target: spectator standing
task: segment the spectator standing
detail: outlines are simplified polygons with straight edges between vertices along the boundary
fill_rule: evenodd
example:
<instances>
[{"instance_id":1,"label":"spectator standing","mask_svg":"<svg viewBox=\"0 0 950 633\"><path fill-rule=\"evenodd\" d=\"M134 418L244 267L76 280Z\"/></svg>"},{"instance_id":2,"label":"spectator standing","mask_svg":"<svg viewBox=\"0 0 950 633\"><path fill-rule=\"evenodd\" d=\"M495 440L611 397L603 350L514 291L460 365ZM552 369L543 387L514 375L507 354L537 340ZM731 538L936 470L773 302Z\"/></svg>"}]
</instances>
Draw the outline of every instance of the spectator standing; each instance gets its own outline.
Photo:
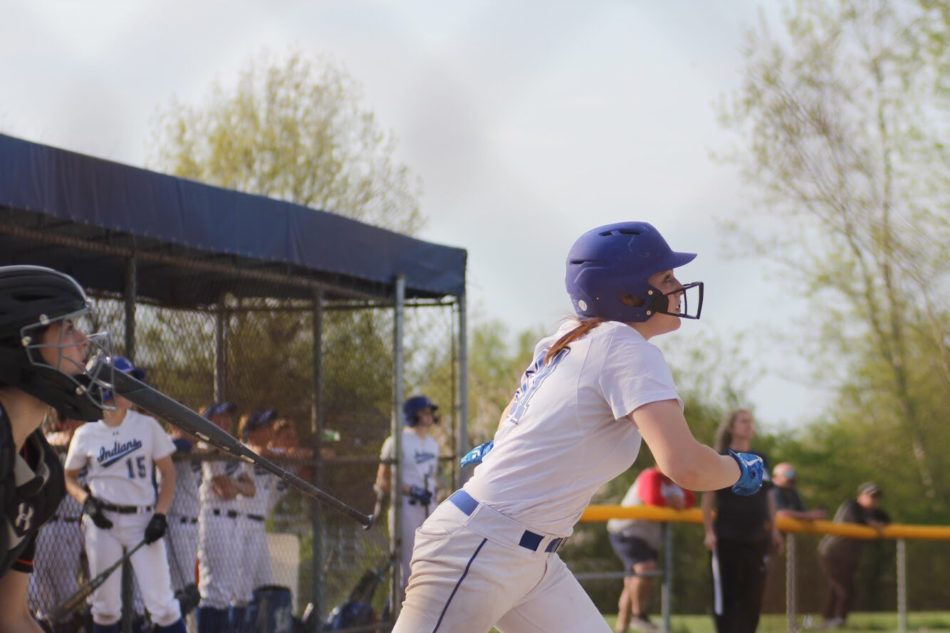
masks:
<instances>
[{"instance_id":1,"label":"spectator standing","mask_svg":"<svg viewBox=\"0 0 950 633\"><path fill-rule=\"evenodd\" d=\"M766 575L766 563L770 545L781 551L783 547L783 541L775 525L775 507L773 499L767 492L771 484L767 483L754 494L747 496L736 495L730 488L704 494L702 504L705 533L704 544L711 553L713 584L714 616L717 633L753 633L757 628L761 611ZM747 409L737 409L730 414L717 431L716 448L722 454L734 451L758 455L767 464L766 456L751 449L755 431L754 417Z\"/></svg>"},{"instance_id":2,"label":"spectator standing","mask_svg":"<svg viewBox=\"0 0 950 633\"><path fill-rule=\"evenodd\" d=\"M797 472L791 464L784 462L776 465L772 472L772 487L769 493L775 508L775 516L783 516L798 520L814 520L825 519L827 512L823 509L807 510L797 490Z\"/></svg>"},{"instance_id":3,"label":"spectator standing","mask_svg":"<svg viewBox=\"0 0 950 633\"><path fill-rule=\"evenodd\" d=\"M854 578L864 547L863 540L834 535L827 535L820 541L818 549L821 564L829 583L829 593L823 613L826 628L835 628L844 626L853 604L854 596ZM880 529L890 523L890 517L880 506L883 492L879 486L872 482L865 482L858 487L856 499L848 500L840 506L834 516L834 523L855 523Z\"/></svg>"},{"instance_id":4,"label":"spectator standing","mask_svg":"<svg viewBox=\"0 0 950 633\"><path fill-rule=\"evenodd\" d=\"M607 524L610 542L615 552L624 564L625 572L633 572L633 576L626 576L618 607L616 633L625 633L632 623L635 629L643 631L658 631L657 627L649 621L648 610L652 582L650 577L657 569L658 551L662 541L664 523L631 519L610 519ZM680 487L654 466L642 471L628 490L621 503L623 507L647 505L673 508L679 510L690 507L696 502L693 493Z\"/></svg>"}]
</instances>

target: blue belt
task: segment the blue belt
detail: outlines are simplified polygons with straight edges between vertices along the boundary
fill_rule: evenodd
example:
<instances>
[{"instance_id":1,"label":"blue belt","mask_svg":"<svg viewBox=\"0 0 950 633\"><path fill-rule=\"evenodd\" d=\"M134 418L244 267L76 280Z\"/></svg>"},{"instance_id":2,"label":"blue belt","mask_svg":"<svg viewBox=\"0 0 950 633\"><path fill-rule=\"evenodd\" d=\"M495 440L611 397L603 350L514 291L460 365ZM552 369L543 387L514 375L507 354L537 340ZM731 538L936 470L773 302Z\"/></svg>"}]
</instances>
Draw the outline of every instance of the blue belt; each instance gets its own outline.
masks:
<instances>
[{"instance_id":1,"label":"blue belt","mask_svg":"<svg viewBox=\"0 0 950 633\"><path fill-rule=\"evenodd\" d=\"M470 516L480 503L461 488L448 498L455 506L465 514ZM530 530L525 530L522 535L518 544L523 547L532 551L537 551L539 546L545 537ZM551 540L544 551L548 553L556 552L566 539L560 537Z\"/></svg>"}]
</instances>

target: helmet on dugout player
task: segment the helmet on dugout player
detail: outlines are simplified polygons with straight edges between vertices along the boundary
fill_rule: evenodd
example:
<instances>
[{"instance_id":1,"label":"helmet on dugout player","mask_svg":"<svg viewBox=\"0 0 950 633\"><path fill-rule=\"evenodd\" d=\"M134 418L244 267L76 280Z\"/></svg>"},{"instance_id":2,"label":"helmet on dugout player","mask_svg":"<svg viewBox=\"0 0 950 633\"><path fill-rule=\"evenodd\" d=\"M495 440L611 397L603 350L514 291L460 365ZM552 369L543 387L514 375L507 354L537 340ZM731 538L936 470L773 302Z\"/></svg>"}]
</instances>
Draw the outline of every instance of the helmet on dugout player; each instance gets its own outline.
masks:
<instances>
[{"instance_id":1,"label":"helmet on dugout player","mask_svg":"<svg viewBox=\"0 0 950 633\"><path fill-rule=\"evenodd\" d=\"M650 224L643 222L622 222L595 228L581 235L572 246L567 258L566 286L577 316L625 322L644 322L657 313L698 320L701 313L703 297L703 282L686 283L681 289L666 294L649 283L649 278L654 274L682 266L694 259L697 254L673 251L658 231ZM698 291L695 313L689 314L687 291L694 288ZM682 310L670 311L670 295L679 295Z\"/></svg>"},{"instance_id":2,"label":"helmet on dugout player","mask_svg":"<svg viewBox=\"0 0 950 633\"><path fill-rule=\"evenodd\" d=\"M424 395L417 395L409 398L403 403L403 420L405 425L410 426L414 426L418 424L419 420L418 414L424 409L428 408L434 413L439 407L430 399ZM438 418L434 416L434 422L438 422Z\"/></svg>"},{"instance_id":3,"label":"helmet on dugout player","mask_svg":"<svg viewBox=\"0 0 950 633\"><path fill-rule=\"evenodd\" d=\"M65 340L66 325L88 313L89 305L85 292L72 277L48 268L36 266L0 266L0 384L15 387L54 407L65 417L86 420L101 419L102 402L100 390L88 388L97 381L103 364L92 362L85 364L66 351L77 346L75 342ZM83 360L91 353L107 357L108 337L105 333L83 336L84 353ZM57 340L44 341L45 333L55 325L61 334ZM49 361L49 350L56 353L56 361ZM96 366L92 373L87 367Z\"/></svg>"}]
</instances>

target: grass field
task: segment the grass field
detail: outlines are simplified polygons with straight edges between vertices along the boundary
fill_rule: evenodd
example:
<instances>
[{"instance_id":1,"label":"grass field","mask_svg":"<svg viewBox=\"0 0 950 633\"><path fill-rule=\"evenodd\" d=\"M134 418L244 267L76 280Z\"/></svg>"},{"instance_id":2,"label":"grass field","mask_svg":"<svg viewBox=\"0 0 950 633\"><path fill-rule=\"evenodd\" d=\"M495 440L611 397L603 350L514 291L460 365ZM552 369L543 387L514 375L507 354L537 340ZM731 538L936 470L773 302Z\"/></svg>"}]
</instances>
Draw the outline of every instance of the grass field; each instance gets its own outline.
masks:
<instances>
[{"instance_id":1,"label":"grass field","mask_svg":"<svg viewBox=\"0 0 950 633\"><path fill-rule=\"evenodd\" d=\"M845 633L869 631L890 632L898 630L897 613L855 613L849 618L848 627L834 630ZM908 614L908 631L915 633L928 633L932 631L950 631L950 612L921 612ZM706 615L672 616L672 633L716 633L711 617ZM785 615L763 615L757 633L787 633ZM615 624L616 616L607 614L606 618L611 627ZM653 620L657 625L661 623L658 616L654 616ZM812 615L813 620L820 624L820 617ZM567 633L584 633L582 632L563 632ZM798 623L802 622L801 615ZM811 630L822 631L816 628Z\"/></svg>"}]
</instances>

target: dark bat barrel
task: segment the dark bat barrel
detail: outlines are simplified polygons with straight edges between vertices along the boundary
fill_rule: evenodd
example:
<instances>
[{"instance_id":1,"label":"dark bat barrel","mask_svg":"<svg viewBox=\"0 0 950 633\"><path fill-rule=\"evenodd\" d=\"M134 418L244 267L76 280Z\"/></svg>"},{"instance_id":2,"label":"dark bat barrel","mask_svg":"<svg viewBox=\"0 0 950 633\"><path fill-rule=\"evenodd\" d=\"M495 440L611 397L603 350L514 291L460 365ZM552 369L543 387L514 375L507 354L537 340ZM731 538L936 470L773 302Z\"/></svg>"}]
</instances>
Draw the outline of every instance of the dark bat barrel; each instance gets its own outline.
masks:
<instances>
[{"instance_id":1,"label":"dark bat barrel","mask_svg":"<svg viewBox=\"0 0 950 633\"><path fill-rule=\"evenodd\" d=\"M258 454L246 447L234 437L184 405L144 383L120 371L114 371L114 386L116 392L140 407L178 427L235 456L240 457L259 465L290 484L312 498L332 507L356 520L365 527L370 527L372 518Z\"/></svg>"}]
</instances>

